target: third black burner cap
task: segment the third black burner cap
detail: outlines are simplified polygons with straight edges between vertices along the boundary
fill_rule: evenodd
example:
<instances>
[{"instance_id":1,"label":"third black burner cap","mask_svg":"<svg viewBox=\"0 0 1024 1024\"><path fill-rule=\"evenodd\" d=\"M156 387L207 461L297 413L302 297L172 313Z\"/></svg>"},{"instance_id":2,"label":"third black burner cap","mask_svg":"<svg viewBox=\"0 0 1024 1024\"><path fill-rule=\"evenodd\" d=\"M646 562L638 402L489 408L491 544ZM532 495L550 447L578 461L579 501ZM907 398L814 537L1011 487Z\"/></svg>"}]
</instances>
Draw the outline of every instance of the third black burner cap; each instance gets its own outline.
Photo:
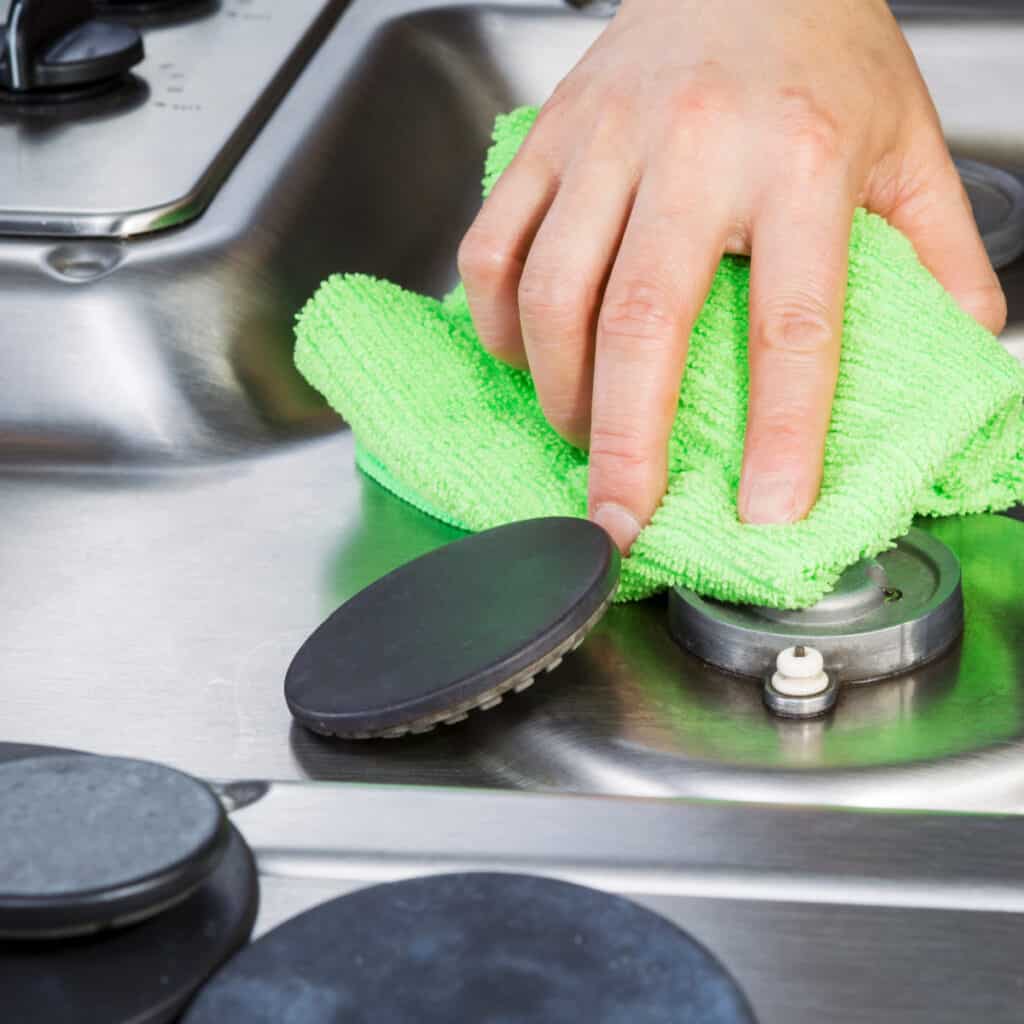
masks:
<instances>
[{"instance_id":1,"label":"third black burner cap","mask_svg":"<svg viewBox=\"0 0 1024 1024\"><path fill-rule=\"evenodd\" d=\"M561 1024L565 1022L608 1024L753 1024L755 1017L737 984L709 952L669 921L621 897L572 884L539 877L484 873L434 876L371 887L331 901L293 918L241 952L200 992L183 1024L220 1024L229 1020L252 1024L436 1024Z\"/></svg>"}]
</instances>

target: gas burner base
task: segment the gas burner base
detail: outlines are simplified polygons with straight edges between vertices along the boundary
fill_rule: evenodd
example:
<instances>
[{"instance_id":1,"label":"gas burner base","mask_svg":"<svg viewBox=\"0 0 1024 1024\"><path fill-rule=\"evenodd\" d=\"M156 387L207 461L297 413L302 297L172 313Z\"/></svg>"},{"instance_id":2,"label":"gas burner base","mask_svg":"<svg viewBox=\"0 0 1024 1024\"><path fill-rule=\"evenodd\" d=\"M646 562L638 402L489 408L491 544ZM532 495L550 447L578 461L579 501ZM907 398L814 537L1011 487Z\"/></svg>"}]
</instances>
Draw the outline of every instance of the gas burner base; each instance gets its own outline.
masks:
<instances>
[{"instance_id":1,"label":"gas burner base","mask_svg":"<svg viewBox=\"0 0 1024 1024\"><path fill-rule=\"evenodd\" d=\"M841 683L869 682L899 674L939 657L959 638L963 629L963 601L960 562L945 544L920 530L912 529L893 549L848 568L831 594L811 608L794 611L723 604L678 587L670 594L669 606L670 628L675 639L686 651L730 674L763 679L772 673L778 653L794 645L805 645L821 652L829 676Z\"/></svg>"}]
</instances>

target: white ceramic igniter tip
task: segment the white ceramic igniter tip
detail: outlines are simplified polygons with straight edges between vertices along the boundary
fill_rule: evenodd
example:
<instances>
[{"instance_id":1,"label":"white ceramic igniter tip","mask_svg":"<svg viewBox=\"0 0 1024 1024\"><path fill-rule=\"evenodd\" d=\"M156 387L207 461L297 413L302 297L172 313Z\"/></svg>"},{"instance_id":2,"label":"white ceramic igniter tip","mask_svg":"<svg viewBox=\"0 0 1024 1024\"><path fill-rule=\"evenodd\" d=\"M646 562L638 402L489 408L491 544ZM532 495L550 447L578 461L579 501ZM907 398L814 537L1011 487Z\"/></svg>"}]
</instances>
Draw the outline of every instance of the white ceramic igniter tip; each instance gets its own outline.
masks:
<instances>
[{"instance_id":1,"label":"white ceramic igniter tip","mask_svg":"<svg viewBox=\"0 0 1024 1024\"><path fill-rule=\"evenodd\" d=\"M824 670L822 654L816 648L805 646L789 647L780 652L777 658L776 669L771 681L774 689L783 696L798 697L807 697L816 695L825 691L829 684L829 679Z\"/></svg>"}]
</instances>

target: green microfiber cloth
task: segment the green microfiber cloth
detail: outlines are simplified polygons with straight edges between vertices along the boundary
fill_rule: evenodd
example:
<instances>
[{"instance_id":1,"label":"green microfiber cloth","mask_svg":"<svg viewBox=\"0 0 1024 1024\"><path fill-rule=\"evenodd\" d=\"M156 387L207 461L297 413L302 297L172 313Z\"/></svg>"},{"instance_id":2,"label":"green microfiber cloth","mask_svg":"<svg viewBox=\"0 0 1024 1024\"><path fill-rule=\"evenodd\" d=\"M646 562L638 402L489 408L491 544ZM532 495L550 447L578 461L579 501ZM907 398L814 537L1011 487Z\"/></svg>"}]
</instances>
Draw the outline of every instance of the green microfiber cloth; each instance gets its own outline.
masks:
<instances>
[{"instance_id":1,"label":"green microfiber cloth","mask_svg":"<svg viewBox=\"0 0 1024 1024\"><path fill-rule=\"evenodd\" d=\"M908 240L878 217L858 209L853 223L841 361L819 499L806 520L792 525L753 526L740 523L737 511L748 389L747 353L749 260L725 256L692 336L670 447L668 493L623 564L620 600L638 599L677 583L721 600L785 607L806 607L826 594L846 567L891 546L917 515L945 515L1004 509L1024 497L1024 371L993 337L965 313L921 264ZM363 470L406 500L456 526L476 531L530 516L586 514L588 455L559 439L543 417L530 376L493 360L478 343L461 285L441 302L365 276L345 275L328 279L297 318L296 364L353 427ZM523 108L498 119L486 167L485 195L509 162L533 123L537 111Z\"/></svg>"}]
</instances>

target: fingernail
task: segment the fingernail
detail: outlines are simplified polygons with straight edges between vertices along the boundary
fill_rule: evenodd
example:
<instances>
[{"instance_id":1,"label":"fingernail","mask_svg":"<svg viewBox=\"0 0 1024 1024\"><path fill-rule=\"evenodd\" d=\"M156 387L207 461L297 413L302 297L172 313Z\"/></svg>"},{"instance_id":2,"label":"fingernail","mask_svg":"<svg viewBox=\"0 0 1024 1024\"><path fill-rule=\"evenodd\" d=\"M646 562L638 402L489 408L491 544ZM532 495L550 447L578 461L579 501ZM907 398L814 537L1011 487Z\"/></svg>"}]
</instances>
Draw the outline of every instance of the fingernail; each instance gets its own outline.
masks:
<instances>
[{"instance_id":1,"label":"fingernail","mask_svg":"<svg viewBox=\"0 0 1024 1024\"><path fill-rule=\"evenodd\" d=\"M609 502L598 505L593 514L593 521L608 532L617 546L623 554L627 554L633 543L641 531L642 526L635 516L622 506L616 503Z\"/></svg>"},{"instance_id":2,"label":"fingernail","mask_svg":"<svg viewBox=\"0 0 1024 1024\"><path fill-rule=\"evenodd\" d=\"M760 525L790 523L797 519L795 484L791 475L775 473L755 476L747 488L741 511L742 518L746 523Z\"/></svg>"}]
</instances>

